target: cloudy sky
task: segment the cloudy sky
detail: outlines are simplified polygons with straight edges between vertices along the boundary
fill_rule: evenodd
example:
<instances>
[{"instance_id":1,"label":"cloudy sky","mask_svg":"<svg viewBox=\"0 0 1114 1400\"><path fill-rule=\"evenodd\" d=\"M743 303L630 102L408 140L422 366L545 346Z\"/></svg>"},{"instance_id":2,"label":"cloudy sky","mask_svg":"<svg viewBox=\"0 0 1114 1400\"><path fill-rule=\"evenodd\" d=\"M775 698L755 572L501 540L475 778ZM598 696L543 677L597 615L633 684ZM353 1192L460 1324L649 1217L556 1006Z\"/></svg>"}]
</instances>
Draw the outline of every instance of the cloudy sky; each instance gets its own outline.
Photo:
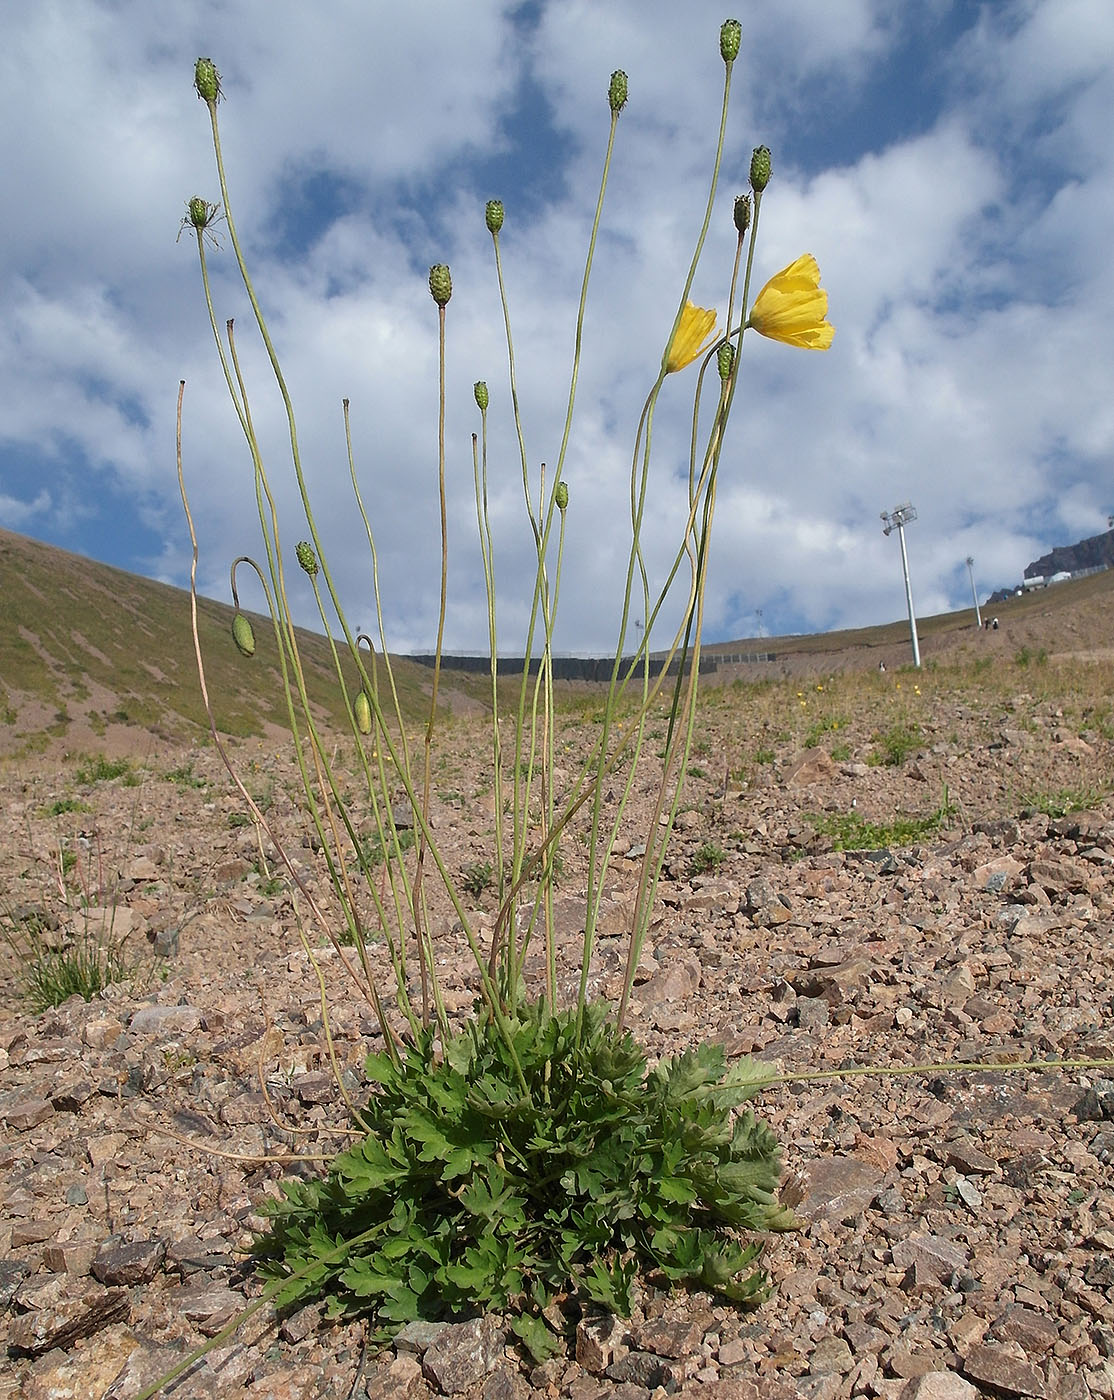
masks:
<instances>
[{"instance_id":1,"label":"cloudy sky","mask_svg":"<svg viewBox=\"0 0 1114 1400\"><path fill-rule=\"evenodd\" d=\"M186 379L185 464L201 545L202 590L226 598L228 561L260 549L250 466L208 329L192 238L175 241L187 197L219 198L206 110L191 88L195 57L210 54L224 77L220 122L236 221L291 389L316 518L354 626L373 623L368 551L351 502L340 403L349 397L360 481L375 529L391 645L400 651L430 646L437 618L436 313L425 283L431 262L451 263L446 441L450 530L448 647L482 646L486 621L472 491L473 381L490 384L490 485L503 650L520 645L533 570L509 400L505 342L483 201L499 196L508 210L502 240L530 468L558 460L579 287L608 132L607 79L617 66L629 73L586 320L577 413L564 467L571 495L557 649L602 652L613 646L628 539L629 465L640 407L655 375L703 214L723 90L718 27L731 13L743 23L719 194L692 297L703 306L725 306L736 239L730 213L757 143L774 151L756 255L756 285L805 250L817 255L837 332L830 353L807 353L750 335L721 473L708 595L708 639L782 633L884 622L905 613L898 541L883 536L879 512L911 499L920 516L907 535L917 611L935 612L971 601L965 557L973 554L981 594L1015 581L1038 554L1103 530L1114 507L1114 351L1113 6L1106 0L739 0L733 11L704 0L418 0L406 7L369 0L181 0L19 0L5 8L0 165L8 213L0 249L0 525L154 578L185 585L190 548L175 478L174 419L178 380ZM288 546L306 533L292 485L285 427L225 235L210 257L218 317L234 317ZM668 379L657 414L646 553L654 570L672 556L684 504L694 369ZM309 621L308 589L291 587Z\"/></svg>"}]
</instances>

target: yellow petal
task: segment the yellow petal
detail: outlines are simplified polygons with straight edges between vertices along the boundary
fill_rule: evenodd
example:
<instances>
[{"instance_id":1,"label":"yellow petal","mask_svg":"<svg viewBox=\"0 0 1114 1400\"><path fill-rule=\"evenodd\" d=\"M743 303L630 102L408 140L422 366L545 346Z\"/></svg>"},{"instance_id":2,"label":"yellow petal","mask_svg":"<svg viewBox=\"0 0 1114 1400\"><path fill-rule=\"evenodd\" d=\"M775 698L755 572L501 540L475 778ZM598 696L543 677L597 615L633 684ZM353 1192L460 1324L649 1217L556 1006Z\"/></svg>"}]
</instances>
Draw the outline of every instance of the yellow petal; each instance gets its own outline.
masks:
<instances>
[{"instance_id":1,"label":"yellow petal","mask_svg":"<svg viewBox=\"0 0 1114 1400\"><path fill-rule=\"evenodd\" d=\"M820 271L814 255L804 254L769 280L756 297L747 324L762 335L802 348L825 350L829 348L834 336L834 328L826 319L828 304L827 292L820 288Z\"/></svg>"},{"instance_id":2,"label":"yellow petal","mask_svg":"<svg viewBox=\"0 0 1114 1400\"><path fill-rule=\"evenodd\" d=\"M699 356L707 339L714 329L716 321L716 310L700 308L687 301L669 349L666 364L667 374L684 368Z\"/></svg>"}]
</instances>

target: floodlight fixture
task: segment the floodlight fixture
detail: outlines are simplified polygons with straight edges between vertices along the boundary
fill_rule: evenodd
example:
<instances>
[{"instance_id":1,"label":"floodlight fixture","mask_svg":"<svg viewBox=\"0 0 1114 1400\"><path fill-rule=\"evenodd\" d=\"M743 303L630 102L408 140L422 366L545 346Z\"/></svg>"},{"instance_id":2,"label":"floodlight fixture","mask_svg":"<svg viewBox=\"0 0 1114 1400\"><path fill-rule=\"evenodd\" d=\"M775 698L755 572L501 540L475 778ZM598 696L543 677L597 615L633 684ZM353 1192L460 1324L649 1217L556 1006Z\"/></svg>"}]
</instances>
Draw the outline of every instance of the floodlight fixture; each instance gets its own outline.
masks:
<instances>
[{"instance_id":1,"label":"floodlight fixture","mask_svg":"<svg viewBox=\"0 0 1114 1400\"><path fill-rule=\"evenodd\" d=\"M975 613L975 625L977 629L981 630L982 626L982 622L980 609L973 571L974 558L968 554L965 561L969 572Z\"/></svg>"},{"instance_id":2,"label":"floodlight fixture","mask_svg":"<svg viewBox=\"0 0 1114 1400\"><path fill-rule=\"evenodd\" d=\"M908 501L897 506L890 512L882 511L880 517L883 522L883 532L887 537L896 527L900 543L914 666L919 669L921 665L920 654L904 530L905 525L917 519L917 512L914 506Z\"/></svg>"}]
</instances>

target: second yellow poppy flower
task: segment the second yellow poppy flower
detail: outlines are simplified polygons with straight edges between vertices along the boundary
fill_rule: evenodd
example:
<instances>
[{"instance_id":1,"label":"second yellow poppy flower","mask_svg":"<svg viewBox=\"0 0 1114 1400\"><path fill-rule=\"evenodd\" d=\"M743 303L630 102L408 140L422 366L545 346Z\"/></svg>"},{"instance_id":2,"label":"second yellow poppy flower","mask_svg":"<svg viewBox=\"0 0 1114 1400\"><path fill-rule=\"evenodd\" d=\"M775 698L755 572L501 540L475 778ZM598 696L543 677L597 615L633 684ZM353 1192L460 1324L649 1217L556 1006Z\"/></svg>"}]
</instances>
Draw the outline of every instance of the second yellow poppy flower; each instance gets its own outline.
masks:
<instances>
[{"instance_id":1,"label":"second yellow poppy flower","mask_svg":"<svg viewBox=\"0 0 1114 1400\"><path fill-rule=\"evenodd\" d=\"M764 336L801 348L827 350L832 343L835 329L826 319L828 304L828 293L820 288L820 270L813 254L804 254L769 280L756 297L747 324Z\"/></svg>"}]
</instances>

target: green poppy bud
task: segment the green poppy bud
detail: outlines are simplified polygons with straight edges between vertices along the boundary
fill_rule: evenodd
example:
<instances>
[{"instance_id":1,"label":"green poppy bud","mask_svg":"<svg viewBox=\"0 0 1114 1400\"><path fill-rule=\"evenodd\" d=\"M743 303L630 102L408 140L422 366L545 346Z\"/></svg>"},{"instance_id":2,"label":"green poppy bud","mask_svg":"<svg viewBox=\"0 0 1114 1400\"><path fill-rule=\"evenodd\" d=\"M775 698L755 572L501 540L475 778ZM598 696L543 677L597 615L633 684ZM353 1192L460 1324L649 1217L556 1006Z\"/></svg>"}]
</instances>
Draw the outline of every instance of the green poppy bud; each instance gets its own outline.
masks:
<instances>
[{"instance_id":1,"label":"green poppy bud","mask_svg":"<svg viewBox=\"0 0 1114 1400\"><path fill-rule=\"evenodd\" d=\"M238 612L234 616L231 628L235 644L242 656L249 658L254 655L256 645L252 625L246 616Z\"/></svg>"},{"instance_id":2,"label":"green poppy bud","mask_svg":"<svg viewBox=\"0 0 1114 1400\"><path fill-rule=\"evenodd\" d=\"M452 283L450 270L448 266L443 264L436 264L430 267L429 276L429 285L431 294L436 304L440 307L446 306L452 296Z\"/></svg>"},{"instance_id":3,"label":"green poppy bud","mask_svg":"<svg viewBox=\"0 0 1114 1400\"><path fill-rule=\"evenodd\" d=\"M725 340L717 349L717 365L721 381L727 381L731 374L735 361L736 353L734 343Z\"/></svg>"},{"instance_id":4,"label":"green poppy bud","mask_svg":"<svg viewBox=\"0 0 1114 1400\"><path fill-rule=\"evenodd\" d=\"M503 225L505 212L503 202L496 199L488 200L485 207L485 221L488 231L494 235L500 231Z\"/></svg>"},{"instance_id":5,"label":"green poppy bud","mask_svg":"<svg viewBox=\"0 0 1114 1400\"><path fill-rule=\"evenodd\" d=\"M319 570L318 562L311 544L307 541L299 541L296 546L296 554L297 560L302 569L312 578L316 576Z\"/></svg>"},{"instance_id":6,"label":"green poppy bud","mask_svg":"<svg viewBox=\"0 0 1114 1400\"><path fill-rule=\"evenodd\" d=\"M193 197L187 201L187 219L191 226L197 229L205 229L210 222L215 211L216 207L199 197Z\"/></svg>"},{"instance_id":7,"label":"green poppy bud","mask_svg":"<svg viewBox=\"0 0 1114 1400\"><path fill-rule=\"evenodd\" d=\"M739 53L741 42L741 25L739 21L734 19L727 19L721 27L720 36L720 44L721 56L726 63L732 63Z\"/></svg>"},{"instance_id":8,"label":"green poppy bud","mask_svg":"<svg viewBox=\"0 0 1114 1400\"><path fill-rule=\"evenodd\" d=\"M221 94L220 77L219 73L211 59L202 57L197 60L195 67L195 88L200 99L210 104L218 101Z\"/></svg>"},{"instance_id":9,"label":"green poppy bud","mask_svg":"<svg viewBox=\"0 0 1114 1400\"><path fill-rule=\"evenodd\" d=\"M569 497L568 488L566 482L562 480L557 484L555 492L555 502L559 510L563 512L567 508Z\"/></svg>"},{"instance_id":10,"label":"green poppy bud","mask_svg":"<svg viewBox=\"0 0 1114 1400\"><path fill-rule=\"evenodd\" d=\"M744 235L749 227L751 214L751 203L749 194L741 194L735 198L733 209L733 221L739 234Z\"/></svg>"},{"instance_id":11,"label":"green poppy bud","mask_svg":"<svg viewBox=\"0 0 1114 1400\"><path fill-rule=\"evenodd\" d=\"M771 154L769 148L765 146L758 146L753 152L750 167L750 183L753 190L757 193L763 192L769 182L771 175Z\"/></svg>"},{"instance_id":12,"label":"green poppy bud","mask_svg":"<svg viewBox=\"0 0 1114 1400\"><path fill-rule=\"evenodd\" d=\"M615 70L611 76L609 85L608 96L609 105L612 113L617 114L625 107L628 99L628 81L627 74L622 70Z\"/></svg>"},{"instance_id":13,"label":"green poppy bud","mask_svg":"<svg viewBox=\"0 0 1114 1400\"><path fill-rule=\"evenodd\" d=\"M371 734L373 717L369 699L365 691L360 690L353 699L353 712L360 733L366 735Z\"/></svg>"},{"instance_id":14,"label":"green poppy bud","mask_svg":"<svg viewBox=\"0 0 1114 1400\"><path fill-rule=\"evenodd\" d=\"M474 395L477 405L481 411L486 411L489 404L489 394L487 386L484 381L477 381L474 385Z\"/></svg>"}]
</instances>

